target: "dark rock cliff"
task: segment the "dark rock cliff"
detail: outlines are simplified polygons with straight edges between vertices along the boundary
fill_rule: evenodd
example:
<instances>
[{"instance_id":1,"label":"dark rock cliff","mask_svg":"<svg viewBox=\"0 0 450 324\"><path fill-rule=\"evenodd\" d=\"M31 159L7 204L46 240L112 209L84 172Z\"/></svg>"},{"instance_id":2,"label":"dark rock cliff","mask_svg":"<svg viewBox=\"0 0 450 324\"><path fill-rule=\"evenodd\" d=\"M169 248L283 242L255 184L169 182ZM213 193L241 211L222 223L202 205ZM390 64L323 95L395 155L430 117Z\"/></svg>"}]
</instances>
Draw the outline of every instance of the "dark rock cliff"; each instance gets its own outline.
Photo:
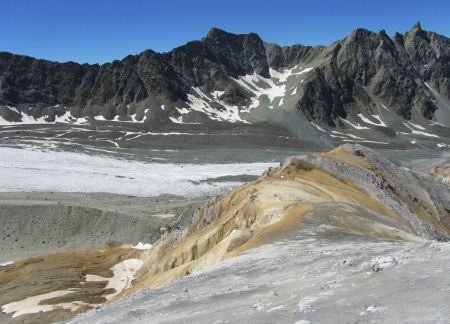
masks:
<instances>
[{"instance_id":1,"label":"dark rock cliff","mask_svg":"<svg viewBox=\"0 0 450 324\"><path fill-rule=\"evenodd\" d=\"M335 125L339 123L338 117L345 118L347 114L365 109L370 111L379 103L386 104L401 117L409 119L414 113L430 119L439 107L427 94L426 82L435 89L445 98L450 99L450 38L424 30L417 23L411 30L403 34L396 33L391 39L384 31L376 33L363 29L356 29L351 35L326 47L297 45L285 47L264 43L257 34L235 35L213 27L203 40L190 42L167 53L159 53L149 50L107 64L81 65L73 62L59 63L4 52L0 52L0 105L4 111L1 115L8 120L17 120L18 116L4 106L14 106L35 116L46 116L50 120L64 112L54 109L55 104L67 107L75 117L101 115L110 120L118 115L120 119L126 119L135 112L141 119L145 111L138 107L143 103L154 121L163 122L174 112L174 107L181 107L188 99L187 94L192 92L192 87L201 87L208 92L220 91L220 100L225 104L245 107L250 103L249 96L232 78L255 73L265 78L270 78L270 68L281 70L301 64L315 67L302 85L301 95L295 107L309 119ZM161 104L168 108L161 112Z\"/></svg>"}]
</instances>

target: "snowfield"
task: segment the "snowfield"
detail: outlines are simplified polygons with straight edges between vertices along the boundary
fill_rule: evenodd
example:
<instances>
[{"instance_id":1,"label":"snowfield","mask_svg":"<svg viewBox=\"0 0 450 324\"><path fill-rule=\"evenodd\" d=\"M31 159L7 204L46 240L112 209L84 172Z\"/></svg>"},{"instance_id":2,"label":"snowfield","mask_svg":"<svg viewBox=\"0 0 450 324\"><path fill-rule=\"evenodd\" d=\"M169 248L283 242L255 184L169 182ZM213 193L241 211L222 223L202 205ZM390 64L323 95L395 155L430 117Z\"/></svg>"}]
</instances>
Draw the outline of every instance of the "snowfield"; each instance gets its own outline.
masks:
<instances>
[{"instance_id":1,"label":"snowfield","mask_svg":"<svg viewBox=\"0 0 450 324\"><path fill-rule=\"evenodd\" d=\"M218 177L248 175L259 175L267 168L276 165L272 163L203 164L148 163L108 157L99 155L95 156L80 153L68 152L26 150L14 148L0 147L0 191L48 191L71 192L104 192L140 196L155 196L164 193L187 196L197 196L217 193L232 189L243 182L237 181L213 181Z\"/></svg>"}]
</instances>

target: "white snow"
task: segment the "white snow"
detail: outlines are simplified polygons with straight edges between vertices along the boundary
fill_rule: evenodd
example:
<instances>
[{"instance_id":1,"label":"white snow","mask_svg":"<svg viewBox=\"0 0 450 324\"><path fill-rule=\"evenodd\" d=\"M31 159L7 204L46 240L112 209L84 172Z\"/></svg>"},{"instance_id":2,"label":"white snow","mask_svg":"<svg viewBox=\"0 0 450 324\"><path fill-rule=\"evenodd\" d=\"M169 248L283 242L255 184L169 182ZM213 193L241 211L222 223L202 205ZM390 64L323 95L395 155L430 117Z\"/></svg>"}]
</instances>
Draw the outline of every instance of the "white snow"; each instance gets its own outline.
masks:
<instances>
[{"instance_id":1,"label":"white snow","mask_svg":"<svg viewBox=\"0 0 450 324\"><path fill-rule=\"evenodd\" d=\"M188 104L190 109L183 108L177 109L180 114L188 113L190 110L197 111L204 113L210 118L214 120L223 120L228 121L233 123L238 121L240 122L249 123L239 117L239 110L238 106L231 106L217 99L211 98L207 95L198 87L193 87L194 93L196 94L188 94ZM217 102L223 106L223 110L210 106L213 101Z\"/></svg>"},{"instance_id":2,"label":"white snow","mask_svg":"<svg viewBox=\"0 0 450 324\"><path fill-rule=\"evenodd\" d=\"M290 69L288 69L283 70L280 72L271 68L270 69L269 71L272 78L280 79L279 80L279 82L284 83L285 83L290 76L296 75L300 75L308 72L312 70L314 68L306 68L302 69L301 67L297 66L294 67Z\"/></svg>"},{"instance_id":3,"label":"white snow","mask_svg":"<svg viewBox=\"0 0 450 324\"><path fill-rule=\"evenodd\" d=\"M342 140L345 142L349 142L364 143L380 144L387 145L391 143L383 142L368 140L363 140L347 139Z\"/></svg>"},{"instance_id":4,"label":"white snow","mask_svg":"<svg viewBox=\"0 0 450 324\"><path fill-rule=\"evenodd\" d=\"M169 213L165 213L167 214L152 214L151 217L157 217L166 219L169 218L175 217L175 214Z\"/></svg>"},{"instance_id":5,"label":"white snow","mask_svg":"<svg viewBox=\"0 0 450 324\"><path fill-rule=\"evenodd\" d=\"M381 107L385 109L386 111L390 111L385 105L381 104Z\"/></svg>"},{"instance_id":6,"label":"white snow","mask_svg":"<svg viewBox=\"0 0 450 324\"><path fill-rule=\"evenodd\" d=\"M183 124L183 119L182 121L183 117L181 116L177 117L179 118L171 117L168 118L174 123L181 124Z\"/></svg>"},{"instance_id":7,"label":"white snow","mask_svg":"<svg viewBox=\"0 0 450 324\"><path fill-rule=\"evenodd\" d=\"M366 311L360 313L360 316L364 316L368 314L369 313L381 313L385 311L386 309L386 307L379 307L375 305L371 305L366 308Z\"/></svg>"},{"instance_id":8,"label":"white snow","mask_svg":"<svg viewBox=\"0 0 450 324\"><path fill-rule=\"evenodd\" d=\"M93 118L98 121L108 121L103 117L105 116L99 115L98 116L94 116Z\"/></svg>"},{"instance_id":9,"label":"white snow","mask_svg":"<svg viewBox=\"0 0 450 324\"><path fill-rule=\"evenodd\" d=\"M104 296L106 299L110 300L124 290L130 287L136 273L141 267L143 265L143 261L139 259L127 259L113 266L111 269L113 272L113 277L109 278L96 275L87 274L85 277L86 282L95 282L99 281L102 282L106 281L108 282L104 289L113 289L116 291L108 295Z\"/></svg>"},{"instance_id":10,"label":"white snow","mask_svg":"<svg viewBox=\"0 0 450 324\"><path fill-rule=\"evenodd\" d=\"M408 121L408 125L409 124L414 127L418 129L423 131L424 130L426 129L420 125L412 123L413 122Z\"/></svg>"},{"instance_id":11,"label":"white snow","mask_svg":"<svg viewBox=\"0 0 450 324\"><path fill-rule=\"evenodd\" d=\"M343 135L342 136L353 138L356 139L365 139L352 134L348 134L336 131L332 131L333 134Z\"/></svg>"},{"instance_id":12,"label":"white snow","mask_svg":"<svg viewBox=\"0 0 450 324\"><path fill-rule=\"evenodd\" d=\"M359 113L358 116L362 121L368 124L371 124L377 126L386 127L386 125L381 119L379 115L373 115L371 116L379 121L379 123L376 123L365 117L363 114Z\"/></svg>"},{"instance_id":13,"label":"white snow","mask_svg":"<svg viewBox=\"0 0 450 324\"><path fill-rule=\"evenodd\" d=\"M359 123L356 125L345 119L341 118L340 119L352 127L358 130L370 129L369 127L361 126Z\"/></svg>"},{"instance_id":14,"label":"white snow","mask_svg":"<svg viewBox=\"0 0 450 324\"><path fill-rule=\"evenodd\" d=\"M176 108L179 113L182 114L186 114L190 112L187 108Z\"/></svg>"},{"instance_id":15,"label":"white snow","mask_svg":"<svg viewBox=\"0 0 450 324\"><path fill-rule=\"evenodd\" d=\"M226 91L222 91L216 90L212 92L212 96L216 99L218 100L220 96L222 96L225 92Z\"/></svg>"},{"instance_id":16,"label":"white snow","mask_svg":"<svg viewBox=\"0 0 450 324\"><path fill-rule=\"evenodd\" d=\"M430 137L440 138L437 135L421 131L419 131L413 128L406 123L403 123L407 128L411 130L412 134L420 135ZM419 128L416 126L418 126L423 129L425 129L424 128L418 125L417 125L410 123L413 126L417 128Z\"/></svg>"},{"instance_id":17,"label":"white snow","mask_svg":"<svg viewBox=\"0 0 450 324\"><path fill-rule=\"evenodd\" d=\"M325 132L327 131L318 125L312 122L311 123L314 127L320 131Z\"/></svg>"},{"instance_id":18,"label":"white snow","mask_svg":"<svg viewBox=\"0 0 450 324\"><path fill-rule=\"evenodd\" d=\"M290 76L296 75L300 75L309 72L314 68L309 68L301 69L297 72L293 72L299 67L296 67L279 72L273 69L270 69L270 74L272 78L266 78L259 75L255 73L254 74L242 76L237 79L232 78L241 86L247 90L252 93L258 98L263 95L266 95L271 103L275 98L284 96L286 89L285 83ZM296 90L291 94L295 94Z\"/></svg>"},{"instance_id":19,"label":"white snow","mask_svg":"<svg viewBox=\"0 0 450 324\"><path fill-rule=\"evenodd\" d=\"M0 263L0 267L4 267L14 264L14 261L5 261L7 262Z\"/></svg>"},{"instance_id":20,"label":"white snow","mask_svg":"<svg viewBox=\"0 0 450 324\"><path fill-rule=\"evenodd\" d=\"M430 84L426 82L424 83L429 90L436 96L440 96L439 92L434 89L433 87L429 85Z\"/></svg>"},{"instance_id":21,"label":"white snow","mask_svg":"<svg viewBox=\"0 0 450 324\"><path fill-rule=\"evenodd\" d=\"M7 304L0 307L1 311L8 314L13 313L12 317L14 318L22 315L43 312L47 312L59 309L74 311L83 306L91 306L96 304L90 304L80 301L74 301L63 303L45 305L45 301L51 299L65 296L77 292L78 288L73 288L66 290L59 290L39 295L34 296L18 301ZM115 265L110 269L113 271L113 276L110 278L87 274L85 277L86 282L93 281L107 282L107 283L104 289L114 289L114 292L105 296L106 299L110 300L115 296L124 290L130 287L136 272L141 268L143 261L139 259L127 259ZM148 244L144 244L140 242L138 245L140 249L148 249Z\"/></svg>"},{"instance_id":22,"label":"white snow","mask_svg":"<svg viewBox=\"0 0 450 324\"><path fill-rule=\"evenodd\" d=\"M153 196L166 193L189 196L199 196L205 194L217 193L237 187L241 182L216 182L212 181L197 183L202 180L230 175L259 175L269 167L276 165L273 163L205 164L201 165L189 164L142 162L119 159L99 155L95 156L81 153L31 150L4 147L0 147L0 191L50 191L73 192L106 192L139 196Z\"/></svg>"},{"instance_id":23,"label":"white snow","mask_svg":"<svg viewBox=\"0 0 450 324\"><path fill-rule=\"evenodd\" d=\"M237 79L232 78L241 86L259 98L261 95L266 95L271 103L276 97L280 97L284 96L286 87L284 84L277 84L271 79L265 78L255 73L254 74L242 76Z\"/></svg>"},{"instance_id":24,"label":"white snow","mask_svg":"<svg viewBox=\"0 0 450 324\"><path fill-rule=\"evenodd\" d=\"M347 139L348 139L346 136L336 135L331 134L330 137L336 138Z\"/></svg>"},{"instance_id":25,"label":"white snow","mask_svg":"<svg viewBox=\"0 0 450 324\"><path fill-rule=\"evenodd\" d=\"M98 140L101 140L111 143L116 147L120 147L118 143L114 141L107 139L103 139L99 138Z\"/></svg>"},{"instance_id":26,"label":"white snow","mask_svg":"<svg viewBox=\"0 0 450 324\"><path fill-rule=\"evenodd\" d=\"M252 109L258 107L260 104L260 96L267 96L271 104L274 99L280 97L284 97L286 92L286 81L292 76L304 74L312 70L313 68L302 68L298 66L293 67L293 68L280 71L270 69L271 78L265 78L255 73L238 77L240 78L233 78L234 81L253 95L251 99L252 103L243 111L248 112ZM292 91L291 95L296 95L297 87ZM283 105L283 98L279 102L278 106ZM273 105L267 106L270 109L274 109Z\"/></svg>"},{"instance_id":27,"label":"white snow","mask_svg":"<svg viewBox=\"0 0 450 324\"><path fill-rule=\"evenodd\" d=\"M82 306L87 305L86 303L79 301L64 303L55 304L47 305L41 303L44 301L50 299L64 296L75 292L76 288L72 290L60 290L35 296L29 297L25 299L7 304L0 307L1 311L8 314L11 313L15 313L11 316L14 318L20 316L20 315L52 311L56 309L64 309L72 311L75 311Z\"/></svg>"},{"instance_id":28,"label":"white snow","mask_svg":"<svg viewBox=\"0 0 450 324\"><path fill-rule=\"evenodd\" d=\"M55 116L55 120L52 122L48 122L44 119L48 116L43 116L37 119L23 112L20 112L17 108L9 106L5 106L15 112L21 115L21 122L10 122L6 120L0 116L0 125L9 125L32 124L45 124L64 123L68 123L81 124L86 122L86 118L76 118L71 115L70 111L66 111L62 116ZM59 106L60 105L56 105L55 108Z\"/></svg>"},{"instance_id":29,"label":"white snow","mask_svg":"<svg viewBox=\"0 0 450 324\"><path fill-rule=\"evenodd\" d=\"M448 127L440 123L434 121L430 121L430 125L438 125L444 127Z\"/></svg>"},{"instance_id":30,"label":"white snow","mask_svg":"<svg viewBox=\"0 0 450 324\"><path fill-rule=\"evenodd\" d=\"M152 244L145 243L139 242L137 242L139 243L133 246L132 244L132 248L140 250L148 250L152 248Z\"/></svg>"},{"instance_id":31,"label":"white snow","mask_svg":"<svg viewBox=\"0 0 450 324\"><path fill-rule=\"evenodd\" d=\"M280 305L273 307L268 310L267 309L267 313L269 313L275 311L284 309L286 307L283 305Z\"/></svg>"},{"instance_id":32,"label":"white snow","mask_svg":"<svg viewBox=\"0 0 450 324\"><path fill-rule=\"evenodd\" d=\"M144 110L144 117L142 121L143 121L144 123L147 118L147 113L149 110L149 108L148 108Z\"/></svg>"}]
</instances>

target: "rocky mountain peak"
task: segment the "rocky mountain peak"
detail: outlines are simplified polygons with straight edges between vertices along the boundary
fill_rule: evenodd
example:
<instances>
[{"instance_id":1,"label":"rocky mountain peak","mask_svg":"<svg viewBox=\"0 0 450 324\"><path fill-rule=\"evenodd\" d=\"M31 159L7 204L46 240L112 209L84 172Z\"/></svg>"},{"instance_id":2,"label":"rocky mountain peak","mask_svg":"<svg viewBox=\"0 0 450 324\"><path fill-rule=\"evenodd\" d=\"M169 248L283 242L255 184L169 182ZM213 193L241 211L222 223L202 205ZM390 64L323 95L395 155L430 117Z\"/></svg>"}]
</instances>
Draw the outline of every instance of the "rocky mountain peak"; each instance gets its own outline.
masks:
<instances>
[{"instance_id":1,"label":"rocky mountain peak","mask_svg":"<svg viewBox=\"0 0 450 324\"><path fill-rule=\"evenodd\" d=\"M349 39L356 40L362 40L376 36L376 33L373 32L365 28L356 28L349 37Z\"/></svg>"},{"instance_id":2,"label":"rocky mountain peak","mask_svg":"<svg viewBox=\"0 0 450 324\"><path fill-rule=\"evenodd\" d=\"M380 37L385 38L389 38L389 37L385 30L383 29L379 31L379 33Z\"/></svg>"},{"instance_id":3,"label":"rocky mountain peak","mask_svg":"<svg viewBox=\"0 0 450 324\"><path fill-rule=\"evenodd\" d=\"M212 27L208 32L206 36L202 39L221 39L232 36L236 36L235 35L224 30L216 27Z\"/></svg>"},{"instance_id":4,"label":"rocky mountain peak","mask_svg":"<svg viewBox=\"0 0 450 324\"><path fill-rule=\"evenodd\" d=\"M416 24L411 28L411 32L423 31L422 30L421 24L420 22L416 22Z\"/></svg>"}]
</instances>

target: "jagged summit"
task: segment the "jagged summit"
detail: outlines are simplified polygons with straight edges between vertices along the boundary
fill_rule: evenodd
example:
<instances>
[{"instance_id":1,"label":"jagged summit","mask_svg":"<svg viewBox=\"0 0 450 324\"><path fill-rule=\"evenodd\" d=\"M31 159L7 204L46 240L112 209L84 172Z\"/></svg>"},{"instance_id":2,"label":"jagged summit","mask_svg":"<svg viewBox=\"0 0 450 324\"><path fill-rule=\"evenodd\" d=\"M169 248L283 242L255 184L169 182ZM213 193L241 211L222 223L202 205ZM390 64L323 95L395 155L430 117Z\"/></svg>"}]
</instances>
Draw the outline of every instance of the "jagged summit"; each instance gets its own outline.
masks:
<instances>
[{"instance_id":1,"label":"jagged summit","mask_svg":"<svg viewBox=\"0 0 450 324\"><path fill-rule=\"evenodd\" d=\"M233 36L237 36L237 35L226 31L220 28L214 27L212 27L203 39L208 38L216 39Z\"/></svg>"},{"instance_id":2,"label":"jagged summit","mask_svg":"<svg viewBox=\"0 0 450 324\"><path fill-rule=\"evenodd\" d=\"M418 21L411 29L411 31L422 31L421 23Z\"/></svg>"}]
</instances>

